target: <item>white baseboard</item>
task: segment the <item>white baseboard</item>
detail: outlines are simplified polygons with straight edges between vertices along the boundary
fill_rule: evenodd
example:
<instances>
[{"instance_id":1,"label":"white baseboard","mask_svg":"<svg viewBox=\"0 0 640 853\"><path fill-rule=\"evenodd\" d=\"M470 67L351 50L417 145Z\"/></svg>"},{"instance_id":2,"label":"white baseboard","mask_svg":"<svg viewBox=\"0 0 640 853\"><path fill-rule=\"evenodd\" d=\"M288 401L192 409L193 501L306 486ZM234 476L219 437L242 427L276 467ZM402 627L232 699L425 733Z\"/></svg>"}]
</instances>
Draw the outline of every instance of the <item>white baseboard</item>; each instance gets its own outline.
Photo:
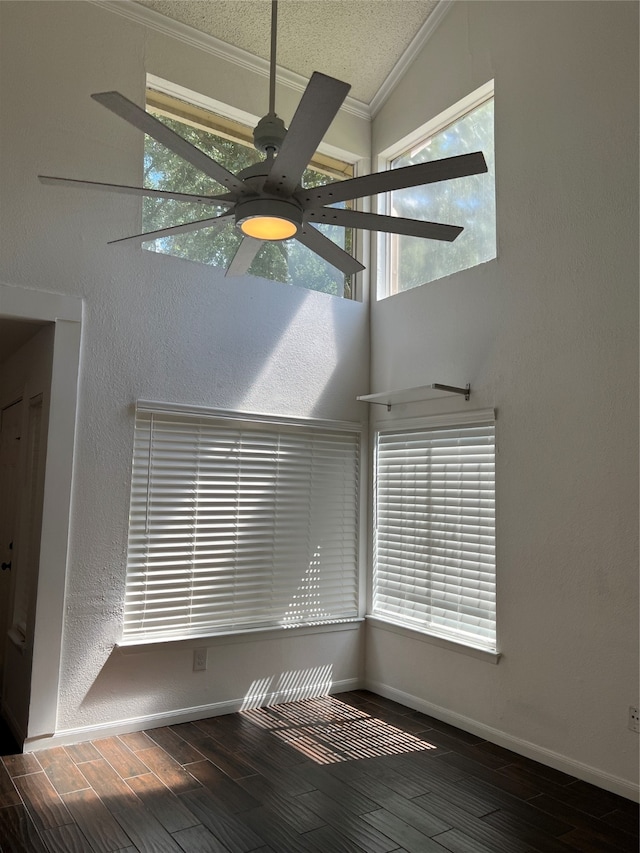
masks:
<instances>
[{"instance_id":1,"label":"white baseboard","mask_svg":"<svg viewBox=\"0 0 640 853\"><path fill-rule=\"evenodd\" d=\"M251 696L249 700L244 698L147 715L138 716L109 723L57 730L52 734L31 737L26 740L23 747L24 752L31 752L148 729L179 724L253 708L306 699L318 696L355 690L362 686L362 682L355 678L334 682L325 682Z\"/></svg>"},{"instance_id":2,"label":"white baseboard","mask_svg":"<svg viewBox=\"0 0 640 853\"><path fill-rule=\"evenodd\" d=\"M379 695L390 699L466 731L484 738L489 741L545 765L637 802L640 800L639 787L632 782L605 772L501 731L491 727L379 682L365 679L363 688Z\"/></svg>"}]
</instances>

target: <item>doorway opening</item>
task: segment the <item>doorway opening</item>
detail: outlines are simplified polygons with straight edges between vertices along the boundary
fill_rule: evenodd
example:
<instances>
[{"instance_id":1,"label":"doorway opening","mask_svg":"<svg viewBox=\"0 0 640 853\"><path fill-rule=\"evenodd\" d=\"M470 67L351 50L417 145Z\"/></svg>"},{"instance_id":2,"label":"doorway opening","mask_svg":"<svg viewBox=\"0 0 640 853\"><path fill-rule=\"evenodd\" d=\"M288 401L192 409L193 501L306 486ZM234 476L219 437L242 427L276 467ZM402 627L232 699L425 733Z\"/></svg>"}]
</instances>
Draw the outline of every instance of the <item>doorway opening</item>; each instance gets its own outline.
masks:
<instances>
[{"instance_id":1,"label":"doorway opening","mask_svg":"<svg viewBox=\"0 0 640 853\"><path fill-rule=\"evenodd\" d=\"M25 740L28 720L32 656L42 520L43 494L47 444L47 426L50 398L55 324L24 323L2 319L0 323L3 344L0 356L0 571L0 652L1 716L19 745Z\"/></svg>"},{"instance_id":2,"label":"doorway opening","mask_svg":"<svg viewBox=\"0 0 640 853\"><path fill-rule=\"evenodd\" d=\"M64 595L67 564L80 353L82 300L75 297L0 284L0 465L3 484L0 508L0 641L1 692L0 713L7 720L18 746L29 752L30 743L51 737L56 730L64 613Z\"/></svg>"}]
</instances>

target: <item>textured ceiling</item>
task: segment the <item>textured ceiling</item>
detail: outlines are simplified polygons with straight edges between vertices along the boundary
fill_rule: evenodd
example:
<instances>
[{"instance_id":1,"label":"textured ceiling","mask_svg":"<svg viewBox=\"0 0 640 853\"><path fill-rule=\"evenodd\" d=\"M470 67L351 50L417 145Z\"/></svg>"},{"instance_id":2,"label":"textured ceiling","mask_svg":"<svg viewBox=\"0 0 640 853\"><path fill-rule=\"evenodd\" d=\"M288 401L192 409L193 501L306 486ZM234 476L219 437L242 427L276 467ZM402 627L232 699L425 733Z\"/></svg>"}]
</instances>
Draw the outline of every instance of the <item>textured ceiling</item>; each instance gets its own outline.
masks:
<instances>
[{"instance_id":1,"label":"textured ceiling","mask_svg":"<svg viewBox=\"0 0 640 853\"><path fill-rule=\"evenodd\" d=\"M277 64L308 79L315 70L351 83L351 96L368 104L372 99L423 24L438 4L436 0L284 0L278 0L278 21ZM139 4L264 59L269 59L270 47L271 0L138 0Z\"/></svg>"}]
</instances>

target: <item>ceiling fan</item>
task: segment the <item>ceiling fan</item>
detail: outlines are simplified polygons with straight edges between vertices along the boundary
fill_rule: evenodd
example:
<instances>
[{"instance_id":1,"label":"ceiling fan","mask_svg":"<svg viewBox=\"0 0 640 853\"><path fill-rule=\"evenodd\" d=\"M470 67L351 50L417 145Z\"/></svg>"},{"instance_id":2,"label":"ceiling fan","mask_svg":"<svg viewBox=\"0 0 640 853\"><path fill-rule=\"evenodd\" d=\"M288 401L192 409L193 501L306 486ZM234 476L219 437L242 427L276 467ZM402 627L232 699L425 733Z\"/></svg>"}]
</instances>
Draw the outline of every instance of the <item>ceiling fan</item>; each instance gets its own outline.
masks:
<instances>
[{"instance_id":1,"label":"ceiling fan","mask_svg":"<svg viewBox=\"0 0 640 853\"><path fill-rule=\"evenodd\" d=\"M39 175L41 183L87 187L114 192L209 204L228 209L216 216L110 241L114 243L136 241L140 243L178 234L226 224L232 219L244 236L227 270L227 275L246 273L264 241L281 241L294 238L348 276L366 268L312 225L326 223L343 227L386 232L451 242L462 232L463 227L333 207L338 203L383 193L486 172L487 166L482 152L475 152L335 182L309 189L300 186L303 173L347 95L351 85L317 72L313 73L287 130L275 111L277 0L272 0L269 111L254 129L254 145L266 158L235 175L140 107L116 91L92 94L94 100L148 135L224 187L226 193L208 196Z\"/></svg>"}]
</instances>

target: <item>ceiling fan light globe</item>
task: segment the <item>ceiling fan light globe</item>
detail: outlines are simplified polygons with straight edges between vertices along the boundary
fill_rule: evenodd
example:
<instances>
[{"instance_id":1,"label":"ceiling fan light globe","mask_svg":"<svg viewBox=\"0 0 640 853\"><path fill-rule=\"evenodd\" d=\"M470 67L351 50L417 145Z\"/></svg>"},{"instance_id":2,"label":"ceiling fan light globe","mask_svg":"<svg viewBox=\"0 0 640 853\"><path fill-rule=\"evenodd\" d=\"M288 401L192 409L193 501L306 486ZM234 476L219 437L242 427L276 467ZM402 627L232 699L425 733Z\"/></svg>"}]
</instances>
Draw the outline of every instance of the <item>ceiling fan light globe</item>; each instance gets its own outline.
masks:
<instances>
[{"instance_id":1,"label":"ceiling fan light globe","mask_svg":"<svg viewBox=\"0 0 640 853\"><path fill-rule=\"evenodd\" d=\"M259 216L246 219L241 223L240 228L243 234L260 240L271 241L279 241L289 239L295 236L298 230L298 226L289 220L278 217L272 217Z\"/></svg>"},{"instance_id":2,"label":"ceiling fan light globe","mask_svg":"<svg viewBox=\"0 0 640 853\"><path fill-rule=\"evenodd\" d=\"M244 235L256 239L268 241L280 241L292 238L297 235L302 225L302 210L298 205L290 201L277 199L252 199L238 204L236 208L236 225Z\"/></svg>"}]
</instances>

